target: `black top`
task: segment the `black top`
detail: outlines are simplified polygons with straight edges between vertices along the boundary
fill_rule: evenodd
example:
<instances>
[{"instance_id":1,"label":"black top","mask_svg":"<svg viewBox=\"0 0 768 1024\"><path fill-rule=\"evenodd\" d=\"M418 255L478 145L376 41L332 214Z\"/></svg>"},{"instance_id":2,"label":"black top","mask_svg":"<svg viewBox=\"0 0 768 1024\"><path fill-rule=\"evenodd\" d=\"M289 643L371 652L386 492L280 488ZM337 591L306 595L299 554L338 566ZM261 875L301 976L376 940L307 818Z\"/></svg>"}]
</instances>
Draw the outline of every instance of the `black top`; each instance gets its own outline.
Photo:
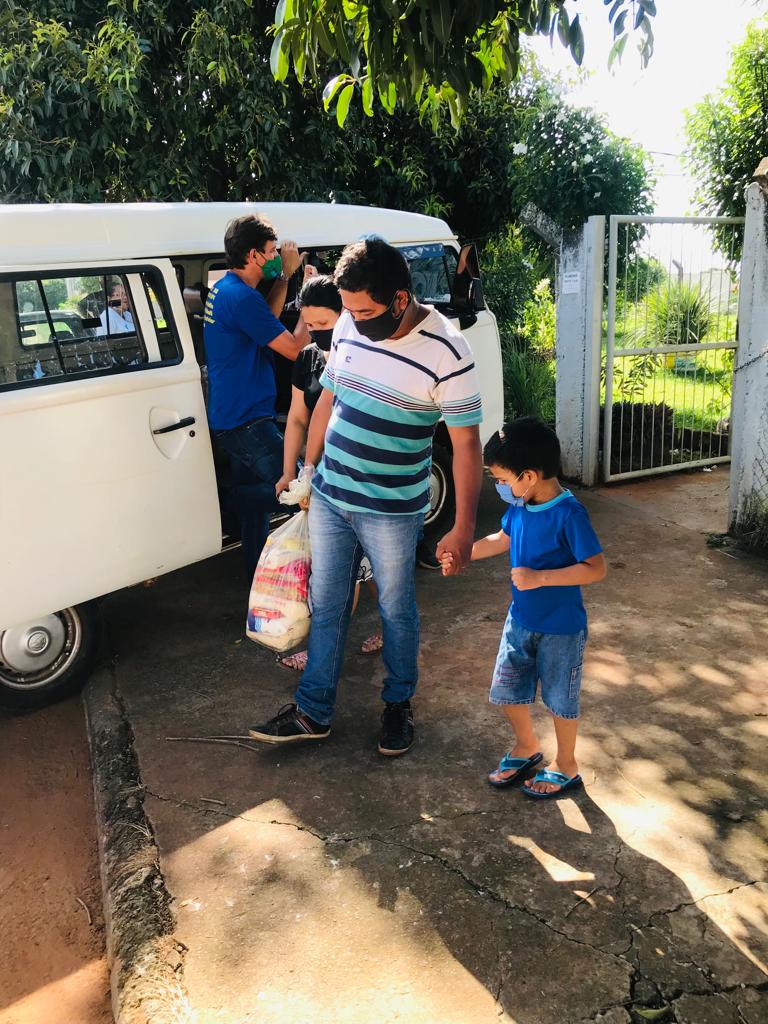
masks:
<instances>
[{"instance_id":1,"label":"black top","mask_svg":"<svg viewBox=\"0 0 768 1024\"><path fill-rule=\"evenodd\" d=\"M292 385L303 391L305 403L310 412L313 411L323 389L320 384L320 378L325 368L326 362L323 353L313 342L300 352L293 365L292 378Z\"/></svg>"}]
</instances>

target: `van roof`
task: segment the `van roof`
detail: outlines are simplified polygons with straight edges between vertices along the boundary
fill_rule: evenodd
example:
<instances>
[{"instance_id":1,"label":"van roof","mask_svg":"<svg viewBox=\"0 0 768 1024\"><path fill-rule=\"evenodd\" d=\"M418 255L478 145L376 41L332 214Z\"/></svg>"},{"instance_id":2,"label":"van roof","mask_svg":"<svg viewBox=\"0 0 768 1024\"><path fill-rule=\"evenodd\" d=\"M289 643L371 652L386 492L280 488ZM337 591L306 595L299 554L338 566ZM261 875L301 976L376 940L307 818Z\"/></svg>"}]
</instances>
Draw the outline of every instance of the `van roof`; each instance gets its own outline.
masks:
<instances>
[{"instance_id":1,"label":"van roof","mask_svg":"<svg viewBox=\"0 0 768 1024\"><path fill-rule=\"evenodd\" d=\"M324 203L146 203L114 204L0 204L0 266L51 264L64 261L86 262L109 259L142 259L222 252L225 227L232 217L258 212L271 220L280 238L294 239L301 247L345 245L368 233L377 233L393 244L451 240L455 237L445 221L424 215L371 207Z\"/></svg>"}]
</instances>

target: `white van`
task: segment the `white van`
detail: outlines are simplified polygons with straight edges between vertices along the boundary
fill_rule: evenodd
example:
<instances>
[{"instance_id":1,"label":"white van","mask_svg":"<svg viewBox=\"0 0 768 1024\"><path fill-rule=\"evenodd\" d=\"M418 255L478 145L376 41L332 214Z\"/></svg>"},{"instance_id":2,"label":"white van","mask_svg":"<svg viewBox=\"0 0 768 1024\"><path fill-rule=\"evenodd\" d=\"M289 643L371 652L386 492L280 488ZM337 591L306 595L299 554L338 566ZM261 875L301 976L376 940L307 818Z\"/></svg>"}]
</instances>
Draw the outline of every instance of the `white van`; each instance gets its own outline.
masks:
<instances>
[{"instance_id":1,"label":"white van","mask_svg":"<svg viewBox=\"0 0 768 1024\"><path fill-rule=\"evenodd\" d=\"M257 211L269 217L281 238L292 238L321 271L331 270L343 246L365 234L375 232L402 249L410 264L417 298L433 304L460 325L474 352L484 404L483 442L502 421L503 397L499 335L494 316L485 308L474 247L461 249L447 224L436 218L387 210L327 204L150 204L0 206L0 702L12 706L38 706L73 691L82 680L97 650L96 598L218 553L223 545L221 495L227 496L207 428L202 311L207 288L224 273L223 234L230 218ZM436 431L429 522L436 533L453 515L449 435L442 422ZM277 358L278 414L286 414L290 396L290 365ZM290 330L298 315L292 302L298 282L291 282L283 319Z\"/></svg>"}]
</instances>

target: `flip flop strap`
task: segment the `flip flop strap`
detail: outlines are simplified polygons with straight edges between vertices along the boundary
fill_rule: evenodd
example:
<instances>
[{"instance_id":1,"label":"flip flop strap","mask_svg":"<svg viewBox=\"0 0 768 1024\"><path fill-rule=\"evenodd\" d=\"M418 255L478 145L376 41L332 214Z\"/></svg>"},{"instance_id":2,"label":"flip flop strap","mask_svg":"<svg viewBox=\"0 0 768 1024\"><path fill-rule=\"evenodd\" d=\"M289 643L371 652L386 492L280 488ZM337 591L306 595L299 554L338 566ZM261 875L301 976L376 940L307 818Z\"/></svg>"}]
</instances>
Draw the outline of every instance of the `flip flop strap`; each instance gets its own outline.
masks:
<instances>
[{"instance_id":1,"label":"flip flop strap","mask_svg":"<svg viewBox=\"0 0 768 1024\"><path fill-rule=\"evenodd\" d=\"M531 758L511 757L505 754L501 759L499 766L499 771L507 771L520 768L528 764L533 759Z\"/></svg>"},{"instance_id":2,"label":"flip flop strap","mask_svg":"<svg viewBox=\"0 0 768 1024\"><path fill-rule=\"evenodd\" d=\"M563 786L572 781L571 778L562 773L543 770L544 771L537 772L534 781L537 782L546 782Z\"/></svg>"}]
</instances>

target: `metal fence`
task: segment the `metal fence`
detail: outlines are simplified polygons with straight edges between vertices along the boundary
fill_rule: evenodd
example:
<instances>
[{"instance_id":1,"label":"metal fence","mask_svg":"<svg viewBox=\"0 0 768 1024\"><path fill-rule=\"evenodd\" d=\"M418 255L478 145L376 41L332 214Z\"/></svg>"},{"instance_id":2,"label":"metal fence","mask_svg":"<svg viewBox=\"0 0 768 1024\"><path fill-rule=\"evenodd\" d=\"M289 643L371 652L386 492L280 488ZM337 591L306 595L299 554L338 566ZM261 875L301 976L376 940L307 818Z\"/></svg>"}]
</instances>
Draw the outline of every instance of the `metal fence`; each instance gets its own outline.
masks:
<instances>
[{"instance_id":1,"label":"metal fence","mask_svg":"<svg viewBox=\"0 0 768 1024\"><path fill-rule=\"evenodd\" d=\"M714 464L729 459L729 423L734 355L737 347L738 263L744 218L674 218L647 216L611 216L609 230L607 315L605 325L601 398L604 408L602 439L603 477L608 481Z\"/></svg>"}]
</instances>

